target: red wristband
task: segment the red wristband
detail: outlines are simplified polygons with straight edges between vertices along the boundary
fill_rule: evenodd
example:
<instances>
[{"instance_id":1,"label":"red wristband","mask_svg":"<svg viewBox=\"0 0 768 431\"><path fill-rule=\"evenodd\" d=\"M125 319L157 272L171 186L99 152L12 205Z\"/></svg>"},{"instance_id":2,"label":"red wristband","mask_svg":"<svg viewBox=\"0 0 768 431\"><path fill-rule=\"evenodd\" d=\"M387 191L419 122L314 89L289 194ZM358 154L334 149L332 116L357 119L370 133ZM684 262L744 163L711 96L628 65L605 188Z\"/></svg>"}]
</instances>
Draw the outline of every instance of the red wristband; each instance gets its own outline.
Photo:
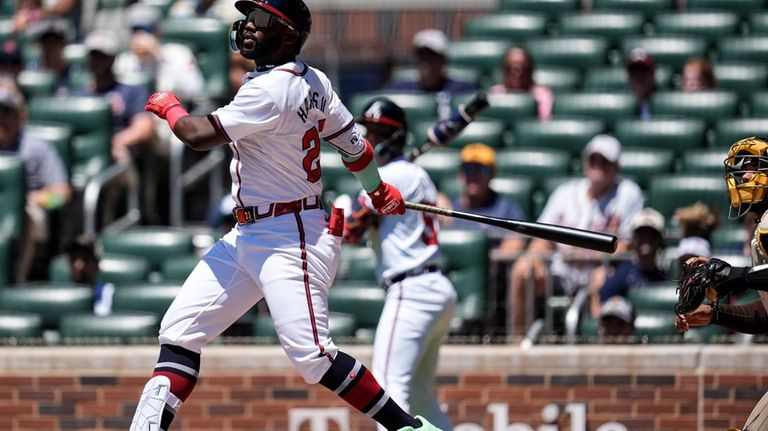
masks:
<instances>
[{"instance_id":1,"label":"red wristband","mask_svg":"<svg viewBox=\"0 0 768 431\"><path fill-rule=\"evenodd\" d=\"M176 122L181 118L189 115L187 111L180 105L177 105L172 107L167 111L166 116L166 120L169 124L172 131L174 130Z\"/></svg>"}]
</instances>

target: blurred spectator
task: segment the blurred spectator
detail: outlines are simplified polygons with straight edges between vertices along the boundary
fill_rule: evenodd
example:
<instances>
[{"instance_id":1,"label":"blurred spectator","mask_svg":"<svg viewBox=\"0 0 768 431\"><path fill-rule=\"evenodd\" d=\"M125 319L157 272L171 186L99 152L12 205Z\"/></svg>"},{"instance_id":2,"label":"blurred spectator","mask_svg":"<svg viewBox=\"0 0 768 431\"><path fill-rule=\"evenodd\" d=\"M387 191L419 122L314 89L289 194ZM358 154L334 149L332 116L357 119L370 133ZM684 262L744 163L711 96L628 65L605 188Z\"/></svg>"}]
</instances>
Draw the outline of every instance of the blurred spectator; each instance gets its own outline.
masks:
<instances>
[{"instance_id":1,"label":"blurred spectator","mask_svg":"<svg viewBox=\"0 0 768 431\"><path fill-rule=\"evenodd\" d=\"M688 92L710 90L717 88L717 83L713 66L709 61L703 58L693 58L684 65L681 77L681 90Z\"/></svg>"},{"instance_id":2,"label":"blurred spectator","mask_svg":"<svg viewBox=\"0 0 768 431\"><path fill-rule=\"evenodd\" d=\"M93 289L93 299L94 297L93 310L94 314L98 316L104 316L112 314L112 298L116 287L111 283L102 282L98 280L101 254L94 242L82 237L79 237L74 240L65 246L64 250L68 258L69 268L69 279L74 283L91 286Z\"/></svg>"},{"instance_id":3,"label":"blurred spectator","mask_svg":"<svg viewBox=\"0 0 768 431\"><path fill-rule=\"evenodd\" d=\"M598 318L598 334L602 342L613 343L622 342L625 337L632 337L635 333L635 328L634 324L635 316L635 311L633 306L625 297L617 295L609 298L605 301Z\"/></svg>"},{"instance_id":4,"label":"blurred spectator","mask_svg":"<svg viewBox=\"0 0 768 431\"><path fill-rule=\"evenodd\" d=\"M206 17L216 18L225 22L232 22L239 19L245 18L236 8L232 8L232 1L224 0L176 0L171 7L169 11L169 16L173 18Z\"/></svg>"},{"instance_id":5,"label":"blurred spectator","mask_svg":"<svg viewBox=\"0 0 768 431\"><path fill-rule=\"evenodd\" d=\"M55 0L51 1L33 0L18 0L16 11L12 19L14 32L19 33L23 32L32 24L41 19L54 18L62 18L70 22L77 33L79 31L82 15L82 5L80 0Z\"/></svg>"},{"instance_id":6,"label":"blurred spectator","mask_svg":"<svg viewBox=\"0 0 768 431\"><path fill-rule=\"evenodd\" d=\"M625 62L625 67L627 74L629 90L635 95L638 102L640 115L641 119L647 119L651 118L650 102L651 95L656 90L655 76L656 66L654 61L648 53L641 48L635 48L630 51Z\"/></svg>"},{"instance_id":7,"label":"blurred spectator","mask_svg":"<svg viewBox=\"0 0 768 431\"><path fill-rule=\"evenodd\" d=\"M428 29L417 32L413 37L412 44L415 65L418 71L418 77L414 80L404 80L392 82L385 86L384 90L422 92L435 94L438 104L438 117L446 118L451 108L451 99L454 94L471 92L476 90L476 86L470 82L452 78L447 75L445 69L449 44L448 36L442 31L435 29Z\"/></svg>"},{"instance_id":8,"label":"blurred spectator","mask_svg":"<svg viewBox=\"0 0 768 431\"><path fill-rule=\"evenodd\" d=\"M712 233L722 224L722 217L718 210L701 202L696 202L695 204L677 209L673 217L679 227L681 239L675 252L675 257L677 261L678 272L685 261L690 257L699 256L711 257L711 244L710 244Z\"/></svg>"},{"instance_id":9,"label":"blurred spectator","mask_svg":"<svg viewBox=\"0 0 768 431\"><path fill-rule=\"evenodd\" d=\"M676 277L681 277L683 264L690 258L699 256L707 258L712 257L711 245L709 241L701 237L695 236L689 236L681 239L675 250L675 265L677 269Z\"/></svg>"},{"instance_id":10,"label":"blurred spectator","mask_svg":"<svg viewBox=\"0 0 768 431\"><path fill-rule=\"evenodd\" d=\"M23 69L23 62L19 42L14 39L9 39L4 41L0 42L0 76L8 76L15 79Z\"/></svg>"},{"instance_id":11,"label":"blurred spectator","mask_svg":"<svg viewBox=\"0 0 768 431\"><path fill-rule=\"evenodd\" d=\"M71 189L68 182L67 171L56 149L48 142L24 133L22 127L24 121L26 105L23 96L10 77L0 78L0 150L16 153L25 163L27 196L25 209L26 213L25 230L22 241L22 247L15 279L15 283L24 283L30 278L40 278L30 273L35 255L38 250L38 245L48 245L49 235L50 212L61 209L71 198Z\"/></svg>"},{"instance_id":12,"label":"blurred spectator","mask_svg":"<svg viewBox=\"0 0 768 431\"><path fill-rule=\"evenodd\" d=\"M597 135L587 145L583 153L583 169L585 178L572 180L558 186L549 197L537 222L560 225L614 234L619 238L617 253L628 251L632 232L631 223L637 213L643 208L644 200L640 187L631 180L619 178L621 145L617 139L608 135ZM543 239L533 238L524 253L514 264L511 271L511 285L508 297L508 327L514 335L524 335L527 323L527 298L529 294L534 295L537 314L543 314L547 285L550 280L553 294L573 296L579 288L586 288L593 270L602 263L603 254L593 251L551 242ZM529 292L529 285L534 289ZM551 264L547 264L551 256Z\"/></svg>"},{"instance_id":13,"label":"blurred spectator","mask_svg":"<svg viewBox=\"0 0 768 431\"><path fill-rule=\"evenodd\" d=\"M589 286L590 296L590 308L592 316L596 318L602 315L601 309L613 296L626 297L630 289L642 286L654 282L663 281L667 279L659 266L659 260L664 248L664 217L657 211L648 207L637 213L632 222L631 256L629 260L620 264L612 271L602 265L593 271Z\"/></svg>"},{"instance_id":14,"label":"blurred spectator","mask_svg":"<svg viewBox=\"0 0 768 431\"><path fill-rule=\"evenodd\" d=\"M190 48L180 43L162 43L158 36L160 13L156 8L143 3L135 3L125 9L124 18L131 31L130 51L121 53L115 61L114 69L119 81L130 83L129 79L138 75L143 75L151 78L157 91L169 91L174 93L184 101L189 102L201 95L204 87L204 77Z\"/></svg>"},{"instance_id":15,"label":"blurred spectator","mask_svg":"<svg viewBox=\"0 0 768 431\"><path fill-rule=\"evenodd\" d=\"M47 18L32 23L27 29L27 36L29 40L37 43L40 48L40 60L38 64L33 65L32 69L51 71L56 77L56 83L55 94L62 96L68 94L71 87L70 76L71 78L70 68L63 55L64 49L74 36L70 23L65 18Z\"/></svg>"},{"instance_id":16,"label":"blurred spectator","mask_svg":"<svg viewBox=\"0 0 768 431\"><path fill-rule=\"evenodd\" d=\"M493 86L489 89L489 93L494 94L501 94L509 92L529 92L535 100L537 104L537 112L539 120L545 120L551 118L554 101L554 94L548 87L536 84L534 81L533 76L535 65L530 53L523 47L516 46L508 49L502 59L502 82Z\"/></svg>"},{"instance_id":17,"label":"blurred spectator","mask_svg":"<svg viewBox=\"0 0 768 431\"><path fill-rule=\"evenodd\" d=\"M510 199L500 195L489 186L495 175L496 165L496 154L493 148L481 143L473 143L464 147L461 152L461 166L458 176L461 190L459 196L449 202L442 194L439 198L439 205L459 211L509 219L524 220L525 216L517 203ZM444 227L479 230L486 231L493 244L491 246L507 252L517 252L524 248L525 240L521 235L512 233L507 230L489 225L477 223L457 218L445 217L439 219L440 225Z\"/></svg>"}]
</instances>

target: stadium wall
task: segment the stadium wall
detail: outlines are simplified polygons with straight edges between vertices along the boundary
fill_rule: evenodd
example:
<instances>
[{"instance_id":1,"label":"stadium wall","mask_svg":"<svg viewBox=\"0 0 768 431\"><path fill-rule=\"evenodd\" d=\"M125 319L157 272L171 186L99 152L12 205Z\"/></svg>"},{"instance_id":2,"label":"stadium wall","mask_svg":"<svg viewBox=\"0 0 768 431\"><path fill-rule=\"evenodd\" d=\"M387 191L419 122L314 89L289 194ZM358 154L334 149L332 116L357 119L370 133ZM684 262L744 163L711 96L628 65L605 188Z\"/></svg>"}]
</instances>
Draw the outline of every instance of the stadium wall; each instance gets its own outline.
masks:
<instances>
[{"instance_id":1,"label":"stadium wall","mask_svg":"<svg viewBox=\"0 0 768 431\"><path fill-rule=\"evenodd\" d=\"M527 350L512 346L447 346L442 350L438 383L439 398L445 403L458 431L517 431L724 430L731 426L740 426L768 384L768 346L742 345L535 346ZM158 348L152 346L83 346L77 347L0 347L0 430L127 430L139 394L155 362ZM179 414L174 430L218 430L374 431L373 423L322 388L305 385L278 347L219 345L209 347L204 354L199 385ZM369 364L371 346L353 346L345 350ZM326 418L338 418L339 424Z\"/></svg>"}]
</instances>

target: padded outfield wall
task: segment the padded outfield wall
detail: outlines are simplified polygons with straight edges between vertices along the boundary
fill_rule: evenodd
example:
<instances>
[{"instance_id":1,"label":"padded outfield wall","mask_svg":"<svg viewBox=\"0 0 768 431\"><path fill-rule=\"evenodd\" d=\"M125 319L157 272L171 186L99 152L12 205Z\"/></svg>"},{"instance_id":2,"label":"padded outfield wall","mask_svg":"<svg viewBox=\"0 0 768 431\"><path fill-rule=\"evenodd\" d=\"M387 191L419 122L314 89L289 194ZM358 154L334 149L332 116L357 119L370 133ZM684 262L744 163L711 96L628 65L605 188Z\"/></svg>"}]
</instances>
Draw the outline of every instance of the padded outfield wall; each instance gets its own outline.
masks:
<instances>
[{"instance_id":1,"label":"padded outfield wall","mask_svg":"<svg viewBox=\"0 0 768 431\"><path fill-rule=\"evenodd\" d=\"M511 346L448 346L442 350L438 387L439 397L445 404L459 431L654 430L721 430L740 425L768 385L768 346L704 345L572 346L536 346L526 350ZM136 400L156 360L156 346L95 346L91 347L0 347L0 430L127 430ZM276 430L317 431L326 430L373 431L372 423L321 387L308 387L294 370L278 347L220 346L210 346L203 355L200 384L178 415L175 430ZM355 346L345 350L370 363L370 346Z\"/></svg>"}]
</instances>

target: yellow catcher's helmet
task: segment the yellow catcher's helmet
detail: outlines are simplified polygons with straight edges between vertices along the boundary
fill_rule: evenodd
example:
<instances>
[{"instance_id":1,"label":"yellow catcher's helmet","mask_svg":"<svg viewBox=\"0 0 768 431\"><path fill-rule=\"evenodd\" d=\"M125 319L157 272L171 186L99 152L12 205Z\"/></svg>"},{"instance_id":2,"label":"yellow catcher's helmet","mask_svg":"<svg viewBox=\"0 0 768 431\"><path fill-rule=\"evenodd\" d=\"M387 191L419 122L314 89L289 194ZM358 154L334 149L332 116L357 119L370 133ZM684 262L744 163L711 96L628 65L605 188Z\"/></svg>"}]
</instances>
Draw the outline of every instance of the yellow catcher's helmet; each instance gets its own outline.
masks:
<instances>
[{"instance_id":1,"label":"yellow catcher's helmet","mask_svg":"<svg viewBox=\"0 0 768 431\"><path fill-rule=\"evenodd\" d=\"M747 213L751 208L753 204L761 203L766 197L766 189L768 185L768 143L765 138L749 137L738 141L731 146L725 161L725 177L730 203L729 218L737 218Z\"/></svg>"}]
</instances>

